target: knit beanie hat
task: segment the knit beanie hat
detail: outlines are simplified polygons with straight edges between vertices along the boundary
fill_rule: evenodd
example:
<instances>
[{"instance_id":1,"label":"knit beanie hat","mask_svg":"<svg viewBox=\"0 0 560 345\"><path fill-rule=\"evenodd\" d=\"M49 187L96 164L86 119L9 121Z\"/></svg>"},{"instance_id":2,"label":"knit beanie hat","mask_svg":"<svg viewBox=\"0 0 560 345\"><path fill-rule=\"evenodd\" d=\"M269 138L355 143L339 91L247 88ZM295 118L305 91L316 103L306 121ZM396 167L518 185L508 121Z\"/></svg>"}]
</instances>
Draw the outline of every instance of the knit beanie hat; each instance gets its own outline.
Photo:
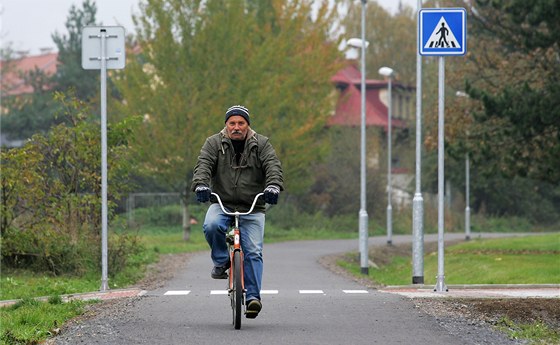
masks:
<instances>
[{"instance_id":1,"label":"knit beanie hat","mask_svg":"<svg viewBox=\"0 0 560 345\"><path fill-rule=\"evenodd\" d=\"M250 119L249 110L245 107L241 105L234 105L227 110L225 116L225 122L227 122L230 117L234 115L238 115L243 117L247 122L250 126Z\"/></svg>"}]
</instances>

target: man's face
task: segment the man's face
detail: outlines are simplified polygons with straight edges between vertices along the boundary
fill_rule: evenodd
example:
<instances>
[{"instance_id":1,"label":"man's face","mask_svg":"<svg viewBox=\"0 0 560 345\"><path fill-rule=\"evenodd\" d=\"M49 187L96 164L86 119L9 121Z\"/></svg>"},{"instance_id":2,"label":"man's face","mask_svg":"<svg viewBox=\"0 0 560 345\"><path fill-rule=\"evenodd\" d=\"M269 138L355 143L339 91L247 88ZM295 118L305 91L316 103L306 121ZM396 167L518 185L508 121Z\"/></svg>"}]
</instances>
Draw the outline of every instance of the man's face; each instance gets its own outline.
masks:
<instances>
[{"instance_id":1,"label":"man's face","mask_svg":"<svg viewBox=\"0 0 560 345\"><path fill-rule=\"evenodd\" d=\"M226 123L226 127L229 138L233 140L244 140L246 137L248 132L249 126L246 120L242 116L234 115L230 117Z\"/></svg>"}]
</instances>

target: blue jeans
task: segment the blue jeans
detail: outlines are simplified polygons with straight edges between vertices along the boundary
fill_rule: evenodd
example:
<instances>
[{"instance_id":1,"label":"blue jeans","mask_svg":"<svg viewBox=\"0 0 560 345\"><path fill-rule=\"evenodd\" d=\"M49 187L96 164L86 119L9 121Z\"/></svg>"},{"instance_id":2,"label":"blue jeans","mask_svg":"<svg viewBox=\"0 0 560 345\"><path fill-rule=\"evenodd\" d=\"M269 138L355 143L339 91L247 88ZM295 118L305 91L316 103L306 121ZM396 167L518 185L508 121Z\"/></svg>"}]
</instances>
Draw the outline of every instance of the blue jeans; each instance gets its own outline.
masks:
<instances>
[{"instance_id":1,"label":"blue jeans","mask_svg":"<svg viewBox=\"0 0 560 345\"><path fill-rule=\"evenodd\" d=\"M240 239L242 248L244 255L244 281L246 290L246 300L256 299L260 300L260 295L263 267L263 261L262 254L264 233L265 217L265 213L254 213L244 216L240 216L239 224L241 235ZM211 258L215 266L225 266L229 260L229 255L225 238L229 226L233 221L233 217L224 214L218 204L211 204L207 212L203 226L205 237L211 248Z\"/></svg>"}]
</instances>

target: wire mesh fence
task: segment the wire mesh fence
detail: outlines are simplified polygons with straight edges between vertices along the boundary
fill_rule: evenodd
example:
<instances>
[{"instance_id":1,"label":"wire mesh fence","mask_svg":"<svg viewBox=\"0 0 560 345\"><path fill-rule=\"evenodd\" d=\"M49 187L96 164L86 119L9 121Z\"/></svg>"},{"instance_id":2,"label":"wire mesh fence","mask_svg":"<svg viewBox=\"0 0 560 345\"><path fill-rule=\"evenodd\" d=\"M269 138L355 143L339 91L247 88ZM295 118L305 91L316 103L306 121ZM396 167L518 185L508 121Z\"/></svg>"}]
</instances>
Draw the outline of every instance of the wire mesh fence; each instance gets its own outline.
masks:
<instances>
[{"instance_id":1,"label":"wire mesh fence","mask_svg":"<svg viewBox=\"0 0 560 345\"><path fill-rule=\"evenodd\" d=\"M127 222L129 226L140 226L148 224L152 225L171 226L182 224L182 203L180 193L165 192L167 193L130 193L126 201L126 210Z\"/></svg>"}]
</instances>

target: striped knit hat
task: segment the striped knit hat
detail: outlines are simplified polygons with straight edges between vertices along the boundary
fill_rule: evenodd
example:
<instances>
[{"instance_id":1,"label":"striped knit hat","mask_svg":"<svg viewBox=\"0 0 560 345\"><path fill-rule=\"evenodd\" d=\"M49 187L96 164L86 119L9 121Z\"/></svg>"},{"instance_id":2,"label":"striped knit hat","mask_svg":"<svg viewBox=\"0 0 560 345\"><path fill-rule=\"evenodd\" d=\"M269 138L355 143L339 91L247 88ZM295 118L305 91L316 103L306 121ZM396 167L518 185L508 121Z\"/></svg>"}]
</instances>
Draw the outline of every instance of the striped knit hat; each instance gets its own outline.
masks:
<instances>
[{"instance_id":1,"label":"striped knit hat","mask_svg":"<svg viewBox=\"0 0 560 345\"><path fill-rule=\"evenodd\" d=\"M234 115L238 115L243 117L247 122L250 126L250 119L249 110L245 107L241 105L234 105L227 110L225 116L225 122L227 122L230 117Z\"/></svg>"}]
</instances>

